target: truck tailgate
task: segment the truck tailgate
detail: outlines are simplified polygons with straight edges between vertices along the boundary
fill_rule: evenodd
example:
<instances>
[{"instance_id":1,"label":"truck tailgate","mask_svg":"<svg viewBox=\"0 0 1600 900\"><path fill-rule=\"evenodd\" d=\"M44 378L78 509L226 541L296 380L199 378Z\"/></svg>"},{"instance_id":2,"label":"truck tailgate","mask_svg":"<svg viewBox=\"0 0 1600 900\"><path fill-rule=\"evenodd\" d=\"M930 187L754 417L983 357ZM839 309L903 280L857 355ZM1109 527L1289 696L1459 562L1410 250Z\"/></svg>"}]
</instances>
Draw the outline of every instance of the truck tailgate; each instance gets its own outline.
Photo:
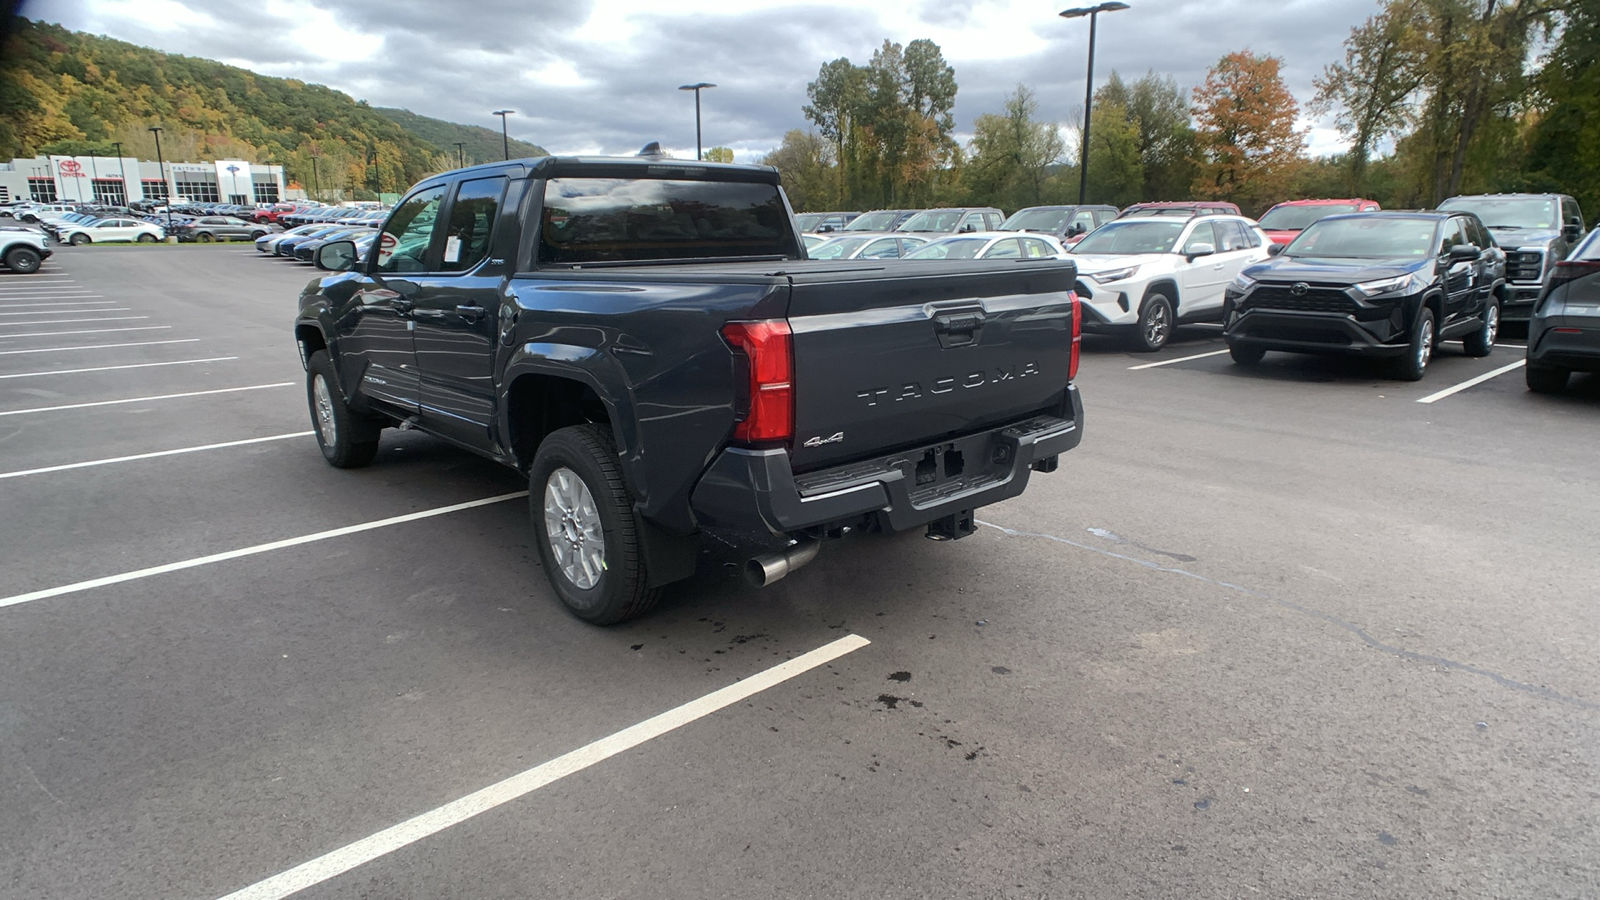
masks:
<instances>
[{"instance_id":1,"label":"truck tailgate","mask_svg":"<svg viewBox=\"0 0 1600 900\"><path fill-rule=\"evenodd\" d=\"M791 458L795 471L807 471L890 450L926 444L1058 408L1069 382L1074 265L1069 261L902 262L881 265L793 271L789 317L793 343L795 433Z\"/></svg>"}]
</instances>

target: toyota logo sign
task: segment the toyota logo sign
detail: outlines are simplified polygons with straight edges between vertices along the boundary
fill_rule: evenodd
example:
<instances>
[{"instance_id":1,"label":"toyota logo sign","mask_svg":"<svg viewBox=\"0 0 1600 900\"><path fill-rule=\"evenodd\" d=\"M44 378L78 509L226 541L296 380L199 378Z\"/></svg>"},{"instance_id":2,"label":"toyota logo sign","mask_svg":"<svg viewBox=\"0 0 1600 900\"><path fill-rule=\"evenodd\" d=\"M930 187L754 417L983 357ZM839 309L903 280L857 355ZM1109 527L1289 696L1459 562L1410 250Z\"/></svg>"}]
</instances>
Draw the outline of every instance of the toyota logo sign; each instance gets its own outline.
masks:
<instances>
[{"instance_id":1,"label":"toyota logo sign","mask_svg":"<svg viewBox=\"0 0 1600 900\"><path fill-rule=\"evenodd\" d=\"M1290 289L1292 294L1296 296L1302 296L1308 293L1310 286L1306 283L1300 282L1292 285Z\"/></svg>"},{"instance_id":2,"label":"toyota logo sign","mask_svg":"<svg viewBox=\"0 0 1600 900\"><path fill-rule=\"evenodd\" d=\"M69 159L63 161L59 164L59 168L62 175L69 177L81 177L83 173L81 164L75 160Z\"/></svg>"}]
</instances>

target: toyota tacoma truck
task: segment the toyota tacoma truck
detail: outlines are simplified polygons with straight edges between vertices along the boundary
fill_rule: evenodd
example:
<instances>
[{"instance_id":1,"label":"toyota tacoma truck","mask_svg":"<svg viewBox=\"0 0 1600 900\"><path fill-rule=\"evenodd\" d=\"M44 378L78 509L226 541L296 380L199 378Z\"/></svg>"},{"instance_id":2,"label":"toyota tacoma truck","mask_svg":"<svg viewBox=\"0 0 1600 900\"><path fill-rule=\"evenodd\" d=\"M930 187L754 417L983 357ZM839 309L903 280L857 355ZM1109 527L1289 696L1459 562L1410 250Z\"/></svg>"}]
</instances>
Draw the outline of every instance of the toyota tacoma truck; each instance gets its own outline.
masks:
<instances>
[{"instance_id":1,"label":"toyota tacoma truck","mask_svg":"<svg viewBox=\"0 0 1600 900\"><path fill-rule=\"evenodd\" d=\"M930 538L956 539L974 532L974 509L1021 494L1033 472L1049 472L1081 439L1084 412L1073 380L1080 352L1074 264L1061 260L837 262L807 259L775 169L642 158L539 158L460 169L421 181L397 204L362 263L348 240L323 245L314 261L327 272L303 289L295 325L317 440L327 461L338 468L372 463L382 428L414 428L517 469L527 477L536 547L555 594L580 618L603 625L647 611L663 586L695 575L703 536L724 533L757 549L745 567L755 584L768 584L815 557L821 542L853 530L926 530Z\"/></svg>"}]
</instances>

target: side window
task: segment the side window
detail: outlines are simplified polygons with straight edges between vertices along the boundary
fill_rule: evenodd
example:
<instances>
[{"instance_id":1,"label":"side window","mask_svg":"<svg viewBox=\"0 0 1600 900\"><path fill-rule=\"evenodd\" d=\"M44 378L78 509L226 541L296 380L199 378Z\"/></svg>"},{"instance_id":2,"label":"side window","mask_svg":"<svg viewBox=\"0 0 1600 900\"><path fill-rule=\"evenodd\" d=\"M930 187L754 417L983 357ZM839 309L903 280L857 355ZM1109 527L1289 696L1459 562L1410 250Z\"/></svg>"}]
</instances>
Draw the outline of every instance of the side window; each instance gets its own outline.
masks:
<instances>
[{"instance_id":1,"label":"side window","mask_svg":"<svg viewBox=\"0 0 1600 900\"><path fill-rule=\"evenodd\" d=\"M427 258L445 191L444 186L423 190L408 198L397 207L380 234L373 271L387 273L411 273L427 271Z\"/></svg>"},{"instance_id":2,"label":"side window","mask_svg":"<svg viewBox=\"0 0 1600 900\"><path fill-rule=\"evenodd\" d=\"M873 242L867 245L859 255L860 258L873 259L889 259L898 258L900 254L896 240L892 238L885 238Z\"/></svg>"},{"instance_id":3,"label":"side window","mask_svg":"<svg viewBox=\"0 0 1600 900\"><path fill-rule=\"evenodd\" d=\"M452 207L444 245L440 270L449 272L470 270L480 263L488 254L491 236L507 181L503 176L462 182Z\"/></svg>"},{"instance_id":4,"label":"side window","mask_svg":"<svg viewBox=\"0 0 1600 900\"><path fill-rule=\"evenodd\" d=\"M957 229L958 232L986 230L986 227L982 217L979 213L968 213L962 217Z\"/></svg>"},{"instance_id":5,"label":"side window","mask_svg":"<svg viewBox=\"0 0 1600 900\"><path fill-rule=\"evenodd\" d=\"M1022 254L1016 238L1009 238L1000 241L991 247L982 257L986 259L1009 258L1019 258Z\"/></svg>"},{"instance_id":6,"label":"side window","mask_svg":"<svg viewBox=\"0 0 1600 900\"><path fill-rule=\"evenodd\" d=\"M1482 249L1494 246L1492 238L1487 232L1480 220L1473 218L1464 220L1466 228L1466 236L1471 243Z\"/></svg>"},{"instance_id":7,"label":"side window","mask_svg":"<svg viewBox=\"0 0 1600 900\"><path fill-rule=\"evenodd\" d=\"M993 212L987 212L983 214L985 222L985 226L987 230L997 230L1003 222L1003 218L1000 214Z\"/></svg>"},{"instance_id":8,"label":"side window","mask_svg":"<svg viewBox=\"0 0 1600 900\"><path fill-rule=\"evenodd\" d=\"M1220 220L1212 223L1214 231L1218 240L1216 248L1219 253L1235 251L1244 248L1244 238L1242 230L1238 224L1230 220Z\"/></svg>"},{"instance_id":9,"label":"side window","mask_svg":"<svg viewBox=\"0 0 1600 900\"><path fill-rule=\"evenodd\" d=\"M1216 250L1218 246L1212 222L1201 222L1195 226L1188 239L1184 244L1181 252L1186 254L1196 252L1198 247L1203 244L1210 246L1212 250Z\"/></svg>"},{"instance_id":10,"label":"side window","mask_svg":"<svg viewBox=\"0 0 1600 900\"><path fill-rule=\"evenodd\" d=\"M1461 218L1452 218L1444 224L1440 255L1448 254L1453 247L1467 243L1467 239L1463 231Z\"/></svg>"},{"instance_id":11,"label":"side window","mask_svg":"<svg viewBox=\"0 0 1600 900\"><path fill-rule=\"evenodd\" d=\"M1055 255L1047 243L1035 238L1021 238L1025 258L1036 259L1049 258Z\"/></svg>"},{"instance_id":12,"label":"side window","mask_svg":"<svg viewBox=\"0 0 1600 900\"><path fill-rule=\"evenodd\" d=\"M1582 228L1585 224L1578 205L1574 199L1565 197L1561 201L1562 224L1564 226L1575 221Z\"/></svg>"}]
</instances>

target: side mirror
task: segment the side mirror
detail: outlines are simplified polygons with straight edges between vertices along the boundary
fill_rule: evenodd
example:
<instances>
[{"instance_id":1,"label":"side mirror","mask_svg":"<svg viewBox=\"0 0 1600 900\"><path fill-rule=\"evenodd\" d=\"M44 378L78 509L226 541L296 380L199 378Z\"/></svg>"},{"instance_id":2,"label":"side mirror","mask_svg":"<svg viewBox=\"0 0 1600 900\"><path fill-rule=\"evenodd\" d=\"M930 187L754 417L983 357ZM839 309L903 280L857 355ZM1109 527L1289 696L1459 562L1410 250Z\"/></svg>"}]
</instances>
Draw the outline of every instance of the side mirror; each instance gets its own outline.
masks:
<instances>
[{"instance_id":1,"label":"side mirror","mask_svg":"<svg viewBox=\"0 0 1600 900\"><path fill-rule=\"evenodd\" d=\"M832 233L835 229L833 225L821 225L817 228L815 233Z\"/></svg>"},{"instance_id":2,"label":"side mirror","mask_svg":"<svg viewBox=\"0 0 1600 900\"><path fill-rule=\"evenodd\" d=\"M1191 261L1200 257L1212 255L1216 254L1216 249L1213 244L1202 242L1189 245L1185 252L1186 257Z\"/></svg>"},{"instance_id":3,"label":"side mirror","mask_svg":"<svg viewBox=\"0 0 1600 900\"><path fill-rule=\"evenodd\" d=\"M961 226L959 230L962 233L971 233L976 232L977 228L972 223L968 223Z\"/></svg>"},{"instance_id":4,"label":"side mirror","mask_svg":"<svg viewBox=\"0 0 1600 900\"><path fill-rule=\"evenodd\" d=\"M1581 223L1574 221L1566 224L1563 229L1563 237L1568 241L1576 241L1581 238L1583 231Z\"/></svg>"},{"instance_id":5,"label":"side mirror","mask_svg":"<svg viewBox=\"0 0 1600 900\"><path fill-rule=\"evenodd\" d=\"M1269 256L1276 256L1281 254L1287 245L1274 242L1270 242L1268 246L1267 251Z\"/></svg>"},{"instance_id":6,"label":"side mirror","mask_svg":"<svg viewBox=\"0 0 1600 900\"><path fill-rule=\"evenodd\" d=\"M1068 230L1067 237L1072 237L1086 233L1086 228L1081 224L1073 224Z\"/></svg>"},{"instance_id":7,"label":"side mirror","mask_svg":"<svg viewBox=\"0 0 1600 900\"><path fill-rule=\"evenodd\" d=\"M325 244L317 250L315 262L319 269L336 272L347 271L355 265L357 253L354 241L340 240Z\"/></svg>"},{"instance_id":8,"label":"side mirror","mask_svg":"<svg viewBox=\"0 0 1600 900\"><path fill-rule=\"evenodd\" d=\"M1474 261L1478 259L1483 251L1475 245L1471 244L1460 244L1452 247L1447 255L1450 262Z\"/></svg>"}]
</instances>

